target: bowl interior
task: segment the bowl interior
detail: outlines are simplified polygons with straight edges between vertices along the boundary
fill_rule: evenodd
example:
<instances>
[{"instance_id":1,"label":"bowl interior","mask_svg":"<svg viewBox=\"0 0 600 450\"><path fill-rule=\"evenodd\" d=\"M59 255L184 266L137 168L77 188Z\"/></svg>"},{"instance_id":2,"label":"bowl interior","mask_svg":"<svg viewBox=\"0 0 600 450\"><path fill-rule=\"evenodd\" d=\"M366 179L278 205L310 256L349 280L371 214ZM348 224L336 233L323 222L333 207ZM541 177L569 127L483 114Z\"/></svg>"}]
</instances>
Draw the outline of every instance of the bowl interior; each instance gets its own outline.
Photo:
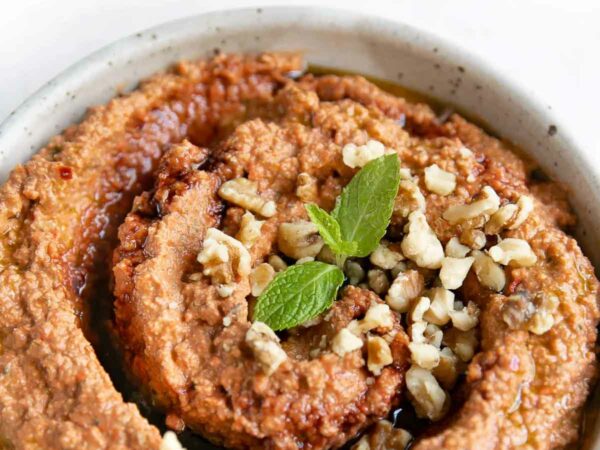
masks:
<instances>
[{"instance_id":1,"label":"bowl interior","mask_svg":"<svg viewBox=\"0 0 600 450\"><path fill-rule=\"evenodd\" d=\"M526 95L519 87L469 54L430 35L405 25L345 11L308 7L279 7L218 12L189 18L155 28L129 37L95 53L51 81L16 110L0 127L0 180L4 180L14 166L30 158L49 138L83 117L87 107L106 102L120 92L134 88L139 81L181 59L206 57L217 52L252 52L270 50L298 50L304 52L309 63L365 74L398 83L408 88L428 94L471 113L485 122L493 133L512 142L536 160L551 177L564 183L571 190L571 200L579 216L579 223L576 233L587 255L600 268L600 235L595 226L600 220L600 184L597 170L588 161L574 138L554 122L551 111ZM588 420L586 448L599 448L595 414L599 408L591 408Z\"/></svg>"}]
</instances>

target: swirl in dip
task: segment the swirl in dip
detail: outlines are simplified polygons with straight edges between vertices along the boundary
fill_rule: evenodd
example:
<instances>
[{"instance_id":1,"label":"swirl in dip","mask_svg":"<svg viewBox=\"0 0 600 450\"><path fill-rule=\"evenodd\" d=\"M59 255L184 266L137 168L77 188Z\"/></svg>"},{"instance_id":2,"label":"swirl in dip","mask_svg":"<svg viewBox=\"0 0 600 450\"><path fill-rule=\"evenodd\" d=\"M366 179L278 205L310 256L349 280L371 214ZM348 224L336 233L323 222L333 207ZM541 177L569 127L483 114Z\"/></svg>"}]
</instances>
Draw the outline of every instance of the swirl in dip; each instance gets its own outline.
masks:
<instances>
[{"instance_id":1,"label":"swirl in dip","mask_svg":"<svg viewBox=\"0 0 600 450\"><path fill-rule=\"evenodd\" d=\"M144 82L137 91L90 110L86 119L55 138L25 165L17 167L0 190L0 445L7 448L114 449L174 449L180 446L171 431L163 436L117 391L93 350L89 312L99 300L92 293L112 273L114 329L127 373L156 408L166 414L166 426L178 432L186 428L218 444L239 449L321 449L342 447L361 435L355 449L544 449L565 448L578 440L583 406L596 376L595 342L598 319L598 285L593 268L567 231L576 223L562 187L534 175L537 167L456 114L443 121L426 104L411 104L356 76L301 75L302 59L296 54L265 54L257 56L220 55L209 61L185 62ZM337 259L306 212L309 203L331 212L344 188L362 168L383 155L397 155L401 166L398 190L386 235L367 256ZM341 268L346 278L331 307L276 334L267 324L252 319L257 300L289 268L317 261ZM419 418L417 428L400 414L392 427L390 413L401 405Z\"/></svg>"}]
</instances>

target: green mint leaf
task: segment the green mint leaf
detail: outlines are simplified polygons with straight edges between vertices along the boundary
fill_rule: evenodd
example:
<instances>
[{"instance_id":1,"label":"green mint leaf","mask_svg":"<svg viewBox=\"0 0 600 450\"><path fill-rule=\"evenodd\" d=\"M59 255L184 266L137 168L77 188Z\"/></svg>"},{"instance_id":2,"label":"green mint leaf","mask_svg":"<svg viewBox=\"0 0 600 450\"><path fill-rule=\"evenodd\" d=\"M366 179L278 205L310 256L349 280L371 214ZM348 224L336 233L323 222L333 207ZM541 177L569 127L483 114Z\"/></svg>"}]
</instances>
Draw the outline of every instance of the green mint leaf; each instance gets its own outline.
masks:
<instances>
[{"instance_id":1,"label":"green mint leaf","mask_svg":"<svg viewBox=\"0 0 600 450\"><path fill-rule=\"evenodd\" d=\"M253 320L264 322L275 330L281 330L293 327L312 319L331 306L344 279L343 273L338 267L324 263L315 261L292 266L277 275L258 298L254 309Z\"/></svg>"},{"instance_id":2,"label":"green mint leaf","mask_svg":"<svg viewBox=\"0 0 600 450\"><path fill-rule=\"evenodd\" d=\"M311 220L317 227L321 236L325 242L333 252L339 255L353 255L357 249L357 244L354 242L348 242L343 240L341 236L340 226L336 220L327 212L315 204L310 204L305 206L306 209Z\"/></svg>"},{"instance_id":3,"label":"green mint leaf","mask_svg":"<svg viewBox=\"0 0 600 450\"><path fill-rule=\"evenodd\" d=\"M397 154L389 154L371 161L356 174L344 189L336 202L336 206L330 215L339 223L342 241L356 242L357 248L351 256L364 257L371 253L377 246L384 235L389 224L400 181L400 164Z\"/></svg>"}]
</instances>

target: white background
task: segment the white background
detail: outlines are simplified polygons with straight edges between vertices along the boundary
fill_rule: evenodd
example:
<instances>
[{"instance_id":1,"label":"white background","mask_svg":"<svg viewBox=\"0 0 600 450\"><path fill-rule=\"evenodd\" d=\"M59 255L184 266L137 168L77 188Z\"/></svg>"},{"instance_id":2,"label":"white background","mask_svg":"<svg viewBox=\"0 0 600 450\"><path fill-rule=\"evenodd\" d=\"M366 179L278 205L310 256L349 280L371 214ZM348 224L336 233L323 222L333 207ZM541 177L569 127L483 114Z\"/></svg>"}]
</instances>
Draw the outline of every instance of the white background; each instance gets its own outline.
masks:
<instances>
[{"instance_id":1,"label":"white background","mask_svg":"<svg viewBox=\"0 0 600 450\"><path fill-rule=\"evenodd\" d=\"M493 66L505 72L552 107L559 116L559 122L579 135L580 140L591 153L600 153L600 0L399 0L391 1L363 0L359 2L328 0L319 5L353 9L402 21L435 33L481 56ZM93 51L119 38L159 23L189 15L217 9L274 4L308 4L299 1L193 0L0 0L0 121L40 86L71 64Z\"/></svg>"}]
</instances>

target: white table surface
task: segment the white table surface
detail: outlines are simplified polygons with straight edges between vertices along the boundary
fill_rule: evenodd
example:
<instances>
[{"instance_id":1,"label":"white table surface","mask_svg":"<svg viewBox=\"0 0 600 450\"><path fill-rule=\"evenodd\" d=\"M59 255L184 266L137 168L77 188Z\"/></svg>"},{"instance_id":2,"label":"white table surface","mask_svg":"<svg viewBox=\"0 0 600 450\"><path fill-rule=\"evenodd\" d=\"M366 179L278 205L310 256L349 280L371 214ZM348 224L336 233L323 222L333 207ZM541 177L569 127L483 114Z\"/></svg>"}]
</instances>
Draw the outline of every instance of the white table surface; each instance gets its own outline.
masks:
<instances>
[{"instance_id":1,"label":"white table surface","mask_svg":"<svg viewBox=\"0 0 600 450\"><path fill-rule=\"evenodd\" d=\"M492 65L509 72L514 79L553 108L563 124L579 135L580 141L590 153L600 154L600 25L600 0L405 0L381 1L321 0L320 5L353 9L402 21L435 33L481 56ZM71 64L93 51L119 38L159 23L189 15L217 9L274 4L307 4L299 1L220 0L2 0L0 4L0 121L40 86Z\"/></svg>"}]
</instances>

